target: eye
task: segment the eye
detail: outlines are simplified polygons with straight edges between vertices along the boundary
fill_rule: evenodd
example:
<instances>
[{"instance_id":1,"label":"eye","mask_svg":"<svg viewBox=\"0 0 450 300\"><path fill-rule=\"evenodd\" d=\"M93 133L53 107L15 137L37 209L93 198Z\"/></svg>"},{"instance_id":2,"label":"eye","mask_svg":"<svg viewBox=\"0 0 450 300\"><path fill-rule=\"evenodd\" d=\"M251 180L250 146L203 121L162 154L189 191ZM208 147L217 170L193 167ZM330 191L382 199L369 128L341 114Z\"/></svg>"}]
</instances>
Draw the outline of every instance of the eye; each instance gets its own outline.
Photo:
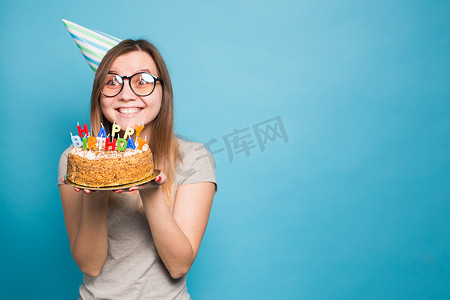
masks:
<instances>
[{"instance_id":1,"label":"eye","mask_svg":"<svg viewBox=\"0 0 450 300\"><path fill-rule=\"evenodd\" d=\"M119 86L121 85L121 81L119 77L117 76L111 76L113 77L108 77L106 81L106 84L104 85L111 86Z\"/></svg>"},{"instance_id":2,"label":"eye","mask_svg":"<svg viewBox=\"0 0 450 300\"><path fill-rule=\"evenodd\" d=\"M144 79L145 78L141 75L139 78L138 82L136 83L139 85L145 85L150 83L148 80Z\"/></svg>"}]
</instances>

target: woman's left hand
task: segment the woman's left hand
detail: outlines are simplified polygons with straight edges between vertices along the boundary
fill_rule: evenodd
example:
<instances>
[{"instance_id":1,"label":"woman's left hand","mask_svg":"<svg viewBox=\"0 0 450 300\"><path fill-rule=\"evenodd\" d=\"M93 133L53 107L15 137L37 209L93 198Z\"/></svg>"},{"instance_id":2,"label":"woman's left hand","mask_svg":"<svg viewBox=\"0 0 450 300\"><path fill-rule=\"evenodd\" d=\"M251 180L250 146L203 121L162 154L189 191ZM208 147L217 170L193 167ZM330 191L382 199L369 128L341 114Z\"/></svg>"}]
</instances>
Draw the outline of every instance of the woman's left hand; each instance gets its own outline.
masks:
<instances>
[{"instance_id":1,"label":"woman's left hand","mask_svg":"<svg viewBox=\"0 0 450 300\"><path fill-rule=\"evenodd\" d=\"M160 173L154 180L152 180L144 184L136 186L128 187L130 188L114 190L115 193L129 192L138 191L136 190L145 191L150 191L158 189L161 185L165 183L166 179L165 173L161 172Z\"/></svg>"}]
</instances>

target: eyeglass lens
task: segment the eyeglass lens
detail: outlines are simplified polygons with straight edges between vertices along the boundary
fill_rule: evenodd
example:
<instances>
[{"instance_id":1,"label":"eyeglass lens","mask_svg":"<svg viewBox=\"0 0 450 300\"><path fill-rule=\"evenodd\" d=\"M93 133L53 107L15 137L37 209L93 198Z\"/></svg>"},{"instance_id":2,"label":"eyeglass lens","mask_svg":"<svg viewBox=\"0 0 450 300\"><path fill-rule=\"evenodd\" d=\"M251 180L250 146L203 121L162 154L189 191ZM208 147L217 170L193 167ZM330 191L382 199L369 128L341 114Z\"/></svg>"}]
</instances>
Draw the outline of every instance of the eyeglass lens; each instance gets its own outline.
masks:
<instances>
[{"instance_id":1,"label":"eyeglass lens","mask_svg":"<svg viewBox=\"0 0 450 300\"><path fill-rule=\"evenodd\" d=\"M147 73L138 73L131 76L130 81L130 86L134 93L140 96L145 96L151 94L154 88L155 84L155 78L151 74ZM107 74L106 81L104 86L101 92L106 96L115 96L119 94L123 87L124 81L122 77L116 74Z\"/></svg>"}]
</instances>

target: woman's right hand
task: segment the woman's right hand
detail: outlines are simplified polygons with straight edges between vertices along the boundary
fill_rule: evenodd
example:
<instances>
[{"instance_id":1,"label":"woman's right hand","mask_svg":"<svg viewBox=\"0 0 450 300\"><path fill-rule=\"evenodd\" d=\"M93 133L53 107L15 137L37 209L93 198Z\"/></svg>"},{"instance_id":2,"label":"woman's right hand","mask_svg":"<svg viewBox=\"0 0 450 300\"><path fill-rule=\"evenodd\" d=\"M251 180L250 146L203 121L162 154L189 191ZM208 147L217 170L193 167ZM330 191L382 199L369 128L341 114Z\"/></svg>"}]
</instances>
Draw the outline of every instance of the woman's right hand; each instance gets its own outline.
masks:
<instances>
[{"instance_id":1,"label":"woman's right hand","mask_svg":"<svg viewBox=\"0 0 450 300\"><path fill-rule=\"evenodd\" d=\"M74 185L73 188L76 192L84 191L83 192L87 194L88 194L92 192L95 192L95 190L84 189L75 187ZM60 177L62 178L59 180L65 184L69 185L69 182L68 184L64 177Z\"/></svg>"}]
</instances>

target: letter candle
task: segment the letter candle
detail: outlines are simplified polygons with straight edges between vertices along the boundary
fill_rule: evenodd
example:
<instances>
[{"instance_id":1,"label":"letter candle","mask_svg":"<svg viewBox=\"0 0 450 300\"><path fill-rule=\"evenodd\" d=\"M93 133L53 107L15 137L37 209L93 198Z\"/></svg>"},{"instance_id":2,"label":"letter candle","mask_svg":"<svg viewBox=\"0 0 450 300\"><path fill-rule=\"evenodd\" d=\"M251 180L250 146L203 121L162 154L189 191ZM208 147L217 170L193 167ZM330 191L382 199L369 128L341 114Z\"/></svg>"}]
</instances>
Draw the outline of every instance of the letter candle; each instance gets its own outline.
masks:
<instances>
[{"instance_id":1,"label":"letter candle","mask_svg":"<svg viewBox=\"0 0 450 300\"><path fill-rule=\"evenodd\" d=\"M86 139L88 140L87 143L88 143L87 148L89 149L93 149L93 150L97 149L96 143L97 141L95 137L90 136Z\"/></svg>"},{"instance_id":2,"label":"letter candle","mask_svg":"<svg viewBox=\"0 0 450 300\"><path fill-rule=\"evenodd\" d=\"M97 146L99 151L104 148L104 142L105 144L106 137L97 137Z\"/></svg>"},{"instance_id":3,"label":"letter candle","mask_svg":"<svg viewBox=\"0 0 450 300\"><path fill-rule=\"evenodd\" d=\"M83 128L79 125L79 122L77 122L77 129L80 137L89 136L89 131L87 127L87 124L85 124L84 123ZM82 134L84 133L85 135Z\"/></svg>"},{"instance_id":4,"label":"letter candle","mask_svg":"<svg viewBox=\"0 0 450 300\"><path fill-rule=\"evenodd\" d=\"M129 148L133 149L137 149L136 148L135 144L132 138L130 136L128 139L127 145L127 149Z\"/></svg>"},{"instance_id":5,"label":"letter candle","mask_svg":"<svg viewBox=\"0 0 450 300\"><path fill-rule=\"evenodd\" d=\"M101 128L99 132L98 137L106 138L107 137L105 129L106 128L102 125L104 124L101 124Z\"/></svg>"},{"instance_id":6,"label":"letter candle","mask_svg":"<svg viewBox=\"0 0 450 300\"><path fill-rule=\"evenodd\" d=\"M74 147L82 147L83 145L83 144L79 136L77 135L73 136L72 133L73 132L70 132L72 143Z\"/></svg>"},{"instance_id":7,"label":"letter candle","mask_svg":"<svg viewBox=\"0 0 450 300\"><path fill-rule=\"evenodd\" d=\"M144 128L143 124L142 126L138 126L136 123L135 127L136 131L136 138L139 138L139 136L141 132Z\"/></svg>"},{"instance_id":8,"label":"letter candle","mask_svg":"<svg viewBox=\"0 0 450 300\"><path fill-rule=\"evenodd\" d=\"M128 125L125 131L124 139L127 139L127 136L131 137L133 135L134 131L130 126L131 125Z\"/></svg>"},{"instance_id":9,"label":"letter candle","mask_svg":"<svg viewBox=\"0 0 450 300\"><path fill-rule=\"evenodd\" d=\"M116 147L117 141L116 139L112 138L112 142L109 141L109 139L106 139L105 142L105 150L108 150L108 148L111 148L111 151L114 151Z\"/></svg>"},{"instance_id":10,"label":"letter candle","mask_svg":"<svg viewBox=\"0 0 450 300\"><path fill-rule=\"evenodd\" d=\"M117 151L124 151L127 147L127 141L123 138L118 138L117 141Z\"/></svg>"},{"instance_id":11,"label":"letter candle","mask_svg":"<svg viewBox=\"0 0 450 300\"><path fill-rule=\"evenodd\" d=\"M141 150L142 150L143 145L146 143L146 139L142 140L143 139L139 137L138 140L139 146L138 144L138 149Z\"/></svg>"},{"instance_id":12,"label":"letter candle","mask_svg":"<svg viewBox=\"0 0 450 300\"><path fill-rule=\"evenodd\" d=\"M85 150L99 150L124 151L127 149L136 149L142 150L142 148L147 141L146 135L143 140L140 135L144 128L143 122L141 126L135 124L135 130L131 127L131 123L125 130L124 137L120 139L120 132L121 128L119 124L115 124L115 120L112 126L111 139L109 134L107 134L104 126L101 122L101 127L97 137L91 136L86 123L80 126L78 121L77 123L77 130L80 135L74 135L70 132L72 143L74 147L81 147ZM135 135L135 139L131 138L134 133ZM113 138L117 133L117 139Z\"/></svg>"},{"instance_id":13,"label":"letter candle","mask_svg":"<svg viewBox=\"0 0 450 300\"><path fill-rule=\"evenodd\" d=\"M116 124L115 125L115 120L113 126L112 124L112 128L111 135L113 139L115 137L115 133L119 133L121 129L120 125Z\"/></svg>"}]
</instances>

